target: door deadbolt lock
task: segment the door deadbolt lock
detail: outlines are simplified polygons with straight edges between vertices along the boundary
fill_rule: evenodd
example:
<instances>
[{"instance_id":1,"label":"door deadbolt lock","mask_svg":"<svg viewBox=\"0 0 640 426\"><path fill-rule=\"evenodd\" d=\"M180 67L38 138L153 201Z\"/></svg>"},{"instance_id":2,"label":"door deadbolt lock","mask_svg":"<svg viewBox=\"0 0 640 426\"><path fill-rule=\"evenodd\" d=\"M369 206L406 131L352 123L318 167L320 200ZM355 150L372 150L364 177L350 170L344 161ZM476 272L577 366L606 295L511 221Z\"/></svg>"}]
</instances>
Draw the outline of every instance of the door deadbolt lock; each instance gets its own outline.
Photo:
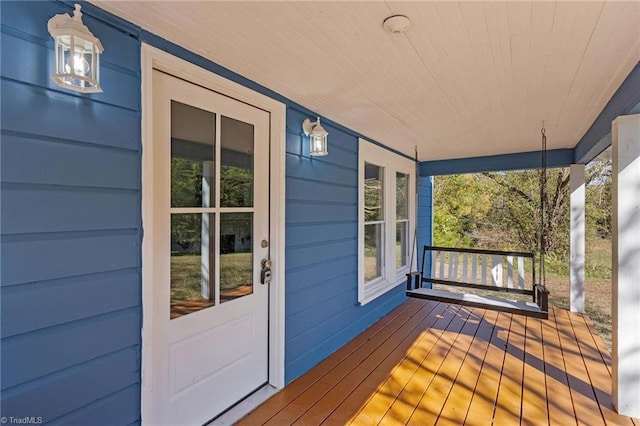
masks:
<instances>
[{"instance_id":1,"label":"door deadbolt lock","mask_svg":"<svg viewBox=\"0 0 640 426\"><path fill-rule=\"evenodd\" d=\"M271 268L272 264L271 260L266 259L262 259L261 264L261 270L260 281L262 285L267 284L271 282Z\"/></svg>"}]
</instances>

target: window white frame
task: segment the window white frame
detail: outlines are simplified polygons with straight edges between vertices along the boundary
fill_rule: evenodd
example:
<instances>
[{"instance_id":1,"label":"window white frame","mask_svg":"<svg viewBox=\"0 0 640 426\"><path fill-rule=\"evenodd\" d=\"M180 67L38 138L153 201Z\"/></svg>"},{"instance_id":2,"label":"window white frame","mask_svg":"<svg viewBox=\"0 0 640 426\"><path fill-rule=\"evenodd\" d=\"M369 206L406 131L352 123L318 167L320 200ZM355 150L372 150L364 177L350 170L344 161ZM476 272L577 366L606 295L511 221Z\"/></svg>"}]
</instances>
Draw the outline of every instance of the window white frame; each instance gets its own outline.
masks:
<instances>
[{"instance_id":1,"label":"window white frame","mask_svg":"<svg viewBox=\"0 0 640 426\"><path fill-rule=\"evenodd\" d=\"M359 146L358 215L359 220L358 243L358 302L363 305L373 300L392 289L406 282L406 275L415 265L415 255L412 264L410 259L402 268L396 268L396 172L402 173L408 176L408 207L409 211L408 230L408 254L415 253L415 242L413 237L415 230L415 205L416 183L415 162L363 139L359 139ZM384 231L384 263L382 267L383 273L381 277L365 283L365 264L364 241L365 221L364 206L365 163L379 166L383 168Z\"/></svg>"}]
</instances>

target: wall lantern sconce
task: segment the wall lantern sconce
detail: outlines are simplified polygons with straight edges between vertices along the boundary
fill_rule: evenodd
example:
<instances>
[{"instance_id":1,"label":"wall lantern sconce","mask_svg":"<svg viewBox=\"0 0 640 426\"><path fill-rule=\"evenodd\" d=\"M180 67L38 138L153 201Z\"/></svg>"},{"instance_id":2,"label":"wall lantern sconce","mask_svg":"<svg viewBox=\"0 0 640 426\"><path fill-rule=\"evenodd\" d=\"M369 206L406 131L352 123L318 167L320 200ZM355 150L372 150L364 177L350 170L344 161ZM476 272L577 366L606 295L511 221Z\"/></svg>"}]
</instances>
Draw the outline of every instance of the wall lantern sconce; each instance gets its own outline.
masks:
<instances>
[{"instance_id":1,"label":"wall lantern sconce","mask_svg":"<svg viewBox=\"0 0 640 426\"><path fill-rule=\"evenodd\" d=\"M327 147L327 140L328 132L321 126L319 116L315 122L311 122L308 118L303 121L302 125L305 135L310 136L310 155L315 156L324 156L328 154Z\"/></svg>"},{"instance_id":2,"label":"wall lantern sconce","mask_svg":"<svg viewBox=\"0 0 640 426\"><path fill-rule=\"evenodd\" d=\"M51 78L59 86L71 90L84 93L103 92L99 82L99 57L103 51L103 47L99 39L92 34L82 21L81 5L76 4L72 17L67 14L59 14L52 17L48 22L48 30L55 42L55 70Z\"/></svg>"}]
</instances>

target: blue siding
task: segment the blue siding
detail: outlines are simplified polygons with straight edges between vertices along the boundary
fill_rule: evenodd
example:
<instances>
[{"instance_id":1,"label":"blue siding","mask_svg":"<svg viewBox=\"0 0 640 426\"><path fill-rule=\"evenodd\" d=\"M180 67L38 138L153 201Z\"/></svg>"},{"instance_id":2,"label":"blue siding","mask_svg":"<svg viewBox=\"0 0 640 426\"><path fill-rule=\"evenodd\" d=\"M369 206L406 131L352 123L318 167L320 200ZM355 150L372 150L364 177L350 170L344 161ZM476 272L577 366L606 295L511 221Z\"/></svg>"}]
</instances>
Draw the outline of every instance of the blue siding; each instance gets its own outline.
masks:
<instances>
[{"instance_id":1,"label":"blue siding","mask_svg":"<svg viewBox=\"0 0 640 426\"><path fill-rule=\"evenodd\" d=\"M325 157L309 157L308 140L301 131L302 121L311 115L307 112L290 105L287 112L286 225L286 342L285 346L286 382L293 380L340 347L404 300L404 290L401 286L365 306L359 306L357 300L358 273L357 246L358 218L358 136L323 122L329 133L329 155Z\"/></svg>"},{"instance_id":2,"label":"blue siding","mask_svg":"<svg viewBox=\"0 0 640 426\"><path fill-rule=\"evenodd\" d=\"M45 25L52 15L71 12L72 2L1 2L2 29L1 194L1 270L0 275L1 319L2 415L18 417L39 416L51 424L135 424L140 422L141 234L140 44L141 40L287 104L286 213L286 382L298 377L405 300L403 285L362 307L357 304L357 252L358 134L326 119L322 124L331 132L328 157L311 158L300 127L304 118L317 115L260 85L87 4L83 4L84 21L103 42L106 50L102 58L102 94L79 95L58 88L49 79L54 47Z\"/></svg>"},{"instance_id":3,"label":"blue siding","mask_svg":"<svg viewBox=\"0 0 640 426\"><path fill-rule=\"evenodd\" d=\"M2 400L2 416L41 416L47 423L76 424L129 424L139 422L141 298L140 261L141 224L140 207L140 43L130 35L91 16L92 6L83 7L85 22L107 47L102 58L101 79L105 90L103 94L80 95L60 89L49 78L53 56L53 43L47 31L47 21L52 15L71 12L72 6L56 2L2 2L1 75L2 102L1 109L1 273L0 277Z\"/></svg>"},{"instance_id":4,"label":"blue siding","mask_svg":"<svg viewBox=\"0 0 640 426\"><path fill-rule=\"evenodd\" d=\"M286 222L285 379L288 383L308 370L405 300L404 286L400 286L365 306L359 306L357 302L357 223L358 137L367 137L322 117L323 126L329 131L329 155L325 157L309 157L308 139L303 136L301 127L303 119L317 117L316 113L263 86L153 34L142 31L141 40L169 53L281 102L287 106L286 160ZM389 154L413 158L389 149ZM375 145L384 146L368 137Z\"/></svg>"}]
</instances>

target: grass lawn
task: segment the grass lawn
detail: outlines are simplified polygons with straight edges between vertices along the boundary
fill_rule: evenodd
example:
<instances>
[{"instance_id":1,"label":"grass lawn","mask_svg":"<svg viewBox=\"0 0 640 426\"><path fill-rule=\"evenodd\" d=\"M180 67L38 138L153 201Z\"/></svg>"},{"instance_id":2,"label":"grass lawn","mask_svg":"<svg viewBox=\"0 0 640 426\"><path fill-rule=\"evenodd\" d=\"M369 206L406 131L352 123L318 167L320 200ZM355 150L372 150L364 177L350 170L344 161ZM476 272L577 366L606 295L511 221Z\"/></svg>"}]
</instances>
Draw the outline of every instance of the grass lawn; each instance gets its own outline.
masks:
<instances>
[{"instance_id":1,"label":"grass lawn","mask_svg":"<svg viewBox=\"0 0 640 426\"><path fill-rule=\"evenodd\" d=\"M190 300L201 299L201 255L180 255L171 257L171 301ZM232 253L220 255L220 286L221 296L227 292L231 292L240 287L252 285L252 253Z\"/></svg>"}]
</instances>

